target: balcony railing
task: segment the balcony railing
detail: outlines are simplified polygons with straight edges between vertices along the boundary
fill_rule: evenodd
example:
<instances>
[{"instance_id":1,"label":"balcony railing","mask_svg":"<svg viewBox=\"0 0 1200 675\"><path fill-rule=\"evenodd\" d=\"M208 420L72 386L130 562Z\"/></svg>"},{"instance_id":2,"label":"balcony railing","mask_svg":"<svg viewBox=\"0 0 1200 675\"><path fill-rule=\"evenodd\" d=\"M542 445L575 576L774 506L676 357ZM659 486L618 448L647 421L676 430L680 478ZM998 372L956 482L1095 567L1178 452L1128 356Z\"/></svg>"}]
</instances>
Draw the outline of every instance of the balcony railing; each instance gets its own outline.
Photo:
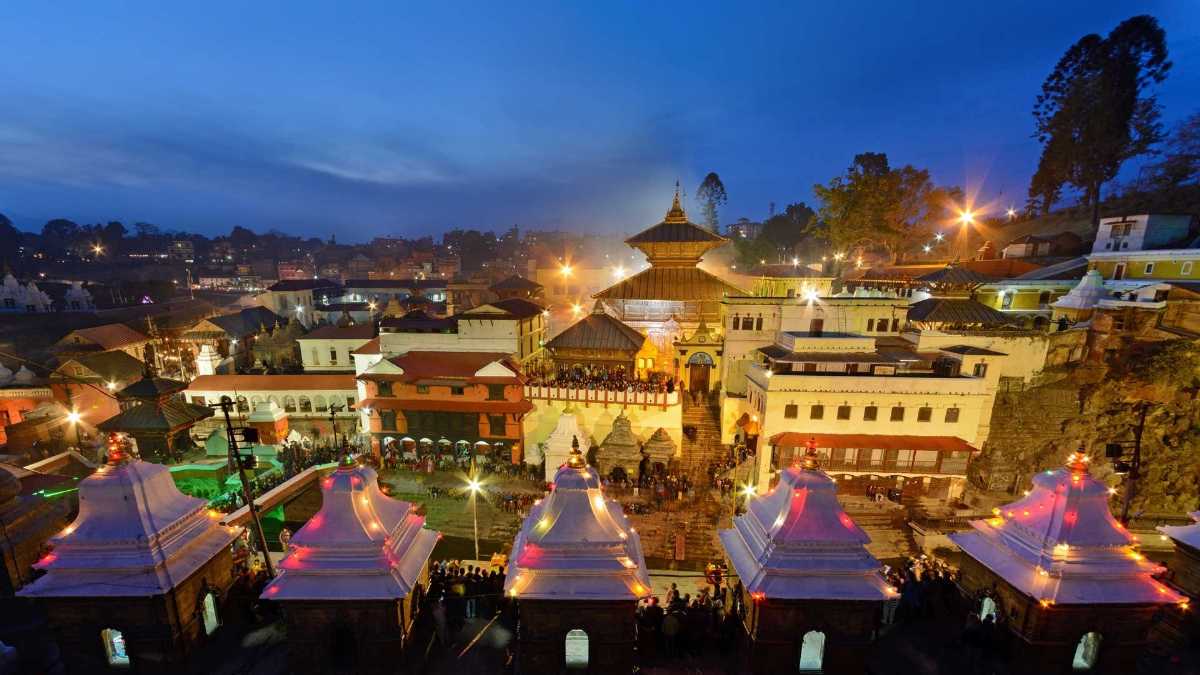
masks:
<instances>
[{"instance_id":1,"label":"balcony railing","mask_svg":"<svg viewBox=\"0 0 1200 675\"><path fill-rule=\"evenodd\" d=\"M641 392L621 390L616 391L608 390L573 388L550 386L531 386L524 387L526 399L536 399L578 402L586 404L616 405L673 406L679 403L679 392Z\"/></svg>"},{"instance_id":2,"label":"balcony railing","mask_svg":"<svg viewBox=\"0 0 1200 675\"><path fill-rule=\"evenodd\" d=\"M946 457L939 460L908 460L884 459L872 460L869 456L855 460L831 460L825 457L819 460L820 468L827 473L835 474L841 472L869 473L885 475L892 473L939 475L966 475L967 459ZM785 462L791 460L785 457Z\"/></svg>"}]
</instances>

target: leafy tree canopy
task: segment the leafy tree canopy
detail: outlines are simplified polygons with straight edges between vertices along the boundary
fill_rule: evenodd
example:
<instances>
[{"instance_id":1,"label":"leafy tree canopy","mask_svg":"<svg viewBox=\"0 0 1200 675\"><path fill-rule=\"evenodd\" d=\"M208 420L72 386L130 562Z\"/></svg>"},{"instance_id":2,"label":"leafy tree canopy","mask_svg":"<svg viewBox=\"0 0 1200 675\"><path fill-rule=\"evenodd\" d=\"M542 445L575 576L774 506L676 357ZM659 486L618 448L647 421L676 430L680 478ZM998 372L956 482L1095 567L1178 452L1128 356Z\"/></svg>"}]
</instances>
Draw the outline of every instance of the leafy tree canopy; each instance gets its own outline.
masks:
<instances>
[{"instance_id":1,"label":"leafy tree canopy","mask_svg":"<svg viewBox=\"0 0 1200 675\"><path fill-rule=\"evenodd\" d=\"M727 195L726 190L718 174L710 171L697 189L696 197L701 203L704 224L712 231L716 233L719 229L719 208L727 202Z\"/></svg>"},{"instance_id":2,"label":"leafy tree canopy","mask_svg":"<svg viewBox=\"0 0 1200 675\"><path fill-rule=\"evenodd\" d=\"M836 177L826 185L814 185L814 192L821 204L814 224L820 223L828 239L836 249L845 250L856 247L880 248L894 259L899 253L914 249L928 237L962 194L957 188L942 188L934 185L927 170L917 169L909 165L897 168L891 168L885 153L865 153L856 155L852 164L843 175Z\"/></svg>"}]
</instances>

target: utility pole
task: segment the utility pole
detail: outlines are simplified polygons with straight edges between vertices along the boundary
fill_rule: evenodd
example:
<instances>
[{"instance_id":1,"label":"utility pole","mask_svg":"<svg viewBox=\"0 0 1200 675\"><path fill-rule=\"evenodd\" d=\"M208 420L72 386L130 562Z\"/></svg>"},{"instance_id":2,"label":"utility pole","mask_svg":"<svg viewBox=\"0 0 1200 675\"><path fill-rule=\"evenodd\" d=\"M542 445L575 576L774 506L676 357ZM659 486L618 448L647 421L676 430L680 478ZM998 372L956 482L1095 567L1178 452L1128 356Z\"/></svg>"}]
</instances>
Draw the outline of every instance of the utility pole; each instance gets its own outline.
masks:
<instances>
[{"instance_id":1,"label":"utility pole","mask_svg":"<svg viewBox=\"0 0 1200 675\"><path fill-rule=\"evenodd\" d=\"M1136 483L1139 477L1140 467L1140 457L1141 441L1144 429L1149 404L1143 401L1139 406L1139 417L1137 426L1134 431L1133 451L1130 469L1127 477L1121 515L1121 524L1127 527L1129 522L1129 512L1134 494L1136 490Z\"/></svg>"},{"instance_id":2,"label":"utility pole","mask_svg":"<svg viewBox=\"0 0 1200 675\"><path fill-rule=\"evenodd\" d=\"M242 459L238 451L234 428L230 414L230 410L234 405L232 400L227 396L222 396L221 401L217 406L223 411L228 441L230 459L237 468L242 487L242 492L251 516L253 528L257 536L258 542L263 554L265 566L268 576L272 578L276 575L269 554L269 550L257 506L254 500Z\"/></svg>"},{"instance_id":3,"label":"utility pole","mask_svg":"<svg viewBox=\"0 0 1200 675\"><path fill-rule=\"evenodd\" d=\"M336 423L335 413L340 411L344 406L339 405L335 405L331 403L329 406L329 413L333 438L333 446L336 453L341 447L338 441L338 435Z\"/></svg>"}]
</instances>

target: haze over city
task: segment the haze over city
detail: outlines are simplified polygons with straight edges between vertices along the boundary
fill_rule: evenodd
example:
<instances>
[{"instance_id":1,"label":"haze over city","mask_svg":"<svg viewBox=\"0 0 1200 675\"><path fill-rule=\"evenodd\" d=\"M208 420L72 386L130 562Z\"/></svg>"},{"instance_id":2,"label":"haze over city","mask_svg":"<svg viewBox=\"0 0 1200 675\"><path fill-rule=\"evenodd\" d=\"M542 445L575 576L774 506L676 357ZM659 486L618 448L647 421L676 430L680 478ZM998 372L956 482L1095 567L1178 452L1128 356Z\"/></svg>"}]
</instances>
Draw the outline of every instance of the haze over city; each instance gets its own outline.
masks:
<instances>
[{"instance_id":1,"label":"haze over city","mask_svg":"<svg viewBox=\"0 0 1200 675\"><path fill-rule=\"evenodd\" d=\"M479 2L420 8L381 2L344 7L312 2L196 5L59 3L9 3L0 30L7 57L0 64L6 103L0 124L0 211L28 231L55 217L81 222L140 221L211 235L241 226L364 242L373 235L420 235L457 227L488 229L512 226L630 233L661 216L662 202L678 178L689 196L709 170L719 172L730 193L721 220L765 218L769 203L813 202L811 186L841 173L859 152L886 152L892 161L929 169L937 184L967 187L1002 206L1021 205L1038 153L1030 110L1041 82L1067 45L1086 32L1105 32L1132 12L1154 13L1166 29L1174 72L1158 91L1168 125L1187 113L1200 85L1200 6L1191 2L964 3L941 0L923 3L742 6L707 2L678 5L543 3L503 8Z\"/></svg>"}]
</instances>

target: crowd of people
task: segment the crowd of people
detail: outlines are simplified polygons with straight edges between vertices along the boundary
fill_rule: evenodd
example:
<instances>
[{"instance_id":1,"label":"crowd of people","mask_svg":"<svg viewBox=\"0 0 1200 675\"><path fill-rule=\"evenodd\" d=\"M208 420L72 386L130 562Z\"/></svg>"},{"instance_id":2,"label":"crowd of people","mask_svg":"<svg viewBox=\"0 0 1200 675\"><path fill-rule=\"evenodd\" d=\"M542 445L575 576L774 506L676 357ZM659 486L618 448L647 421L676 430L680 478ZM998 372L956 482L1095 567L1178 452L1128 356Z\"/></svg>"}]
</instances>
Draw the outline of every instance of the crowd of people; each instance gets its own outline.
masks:
<instances>
[{"instance_id":1,"label":"crowd of people","mask_svg":"<svg viewBox=\"0 0 1200 675\"><path fill-rule=\"evenodd\" d=\"M665 603L656 596L640 601L637 610L639 659L644 663L675 660L698 656L709 646L716 645L721 653L730 653L736 646L741 614L744 610L740 603L741 592L740 587L731 588L719 585L702 588L695 597L688 593L681 593L676 583L671 583L666 592Z\"/></svg>"},{"instance_id":2,"label":"crowd of people","mask_svg":"<svg viewBox=\"0 0 1200 675\"><path fill-rule=\"evenodd\" d=\"M620 366L581 365L577 364L569 367L561 365L556 369L531 378L529 384L533 386L559 387L580 389L634 393L671 393L675 391L678 382L671 375L659 372L650 372L644 377L631 376L625 368Z\"/></svg>"},{"instance_id":3,"label":"crowd of people","mask_svg":"<svg viewBox=\"0 0 1200 675\"><path fill-rule=\"evenodd\" d=\"M461 631L467 619L480 618L489 619L504 607L503 587L505 578L505 570L496 566L486 569L482 566L442 560L431 562L426 602L431 611L438 640L444 646L452 644L452 638Z\"/></svg>"}]
</instances>

